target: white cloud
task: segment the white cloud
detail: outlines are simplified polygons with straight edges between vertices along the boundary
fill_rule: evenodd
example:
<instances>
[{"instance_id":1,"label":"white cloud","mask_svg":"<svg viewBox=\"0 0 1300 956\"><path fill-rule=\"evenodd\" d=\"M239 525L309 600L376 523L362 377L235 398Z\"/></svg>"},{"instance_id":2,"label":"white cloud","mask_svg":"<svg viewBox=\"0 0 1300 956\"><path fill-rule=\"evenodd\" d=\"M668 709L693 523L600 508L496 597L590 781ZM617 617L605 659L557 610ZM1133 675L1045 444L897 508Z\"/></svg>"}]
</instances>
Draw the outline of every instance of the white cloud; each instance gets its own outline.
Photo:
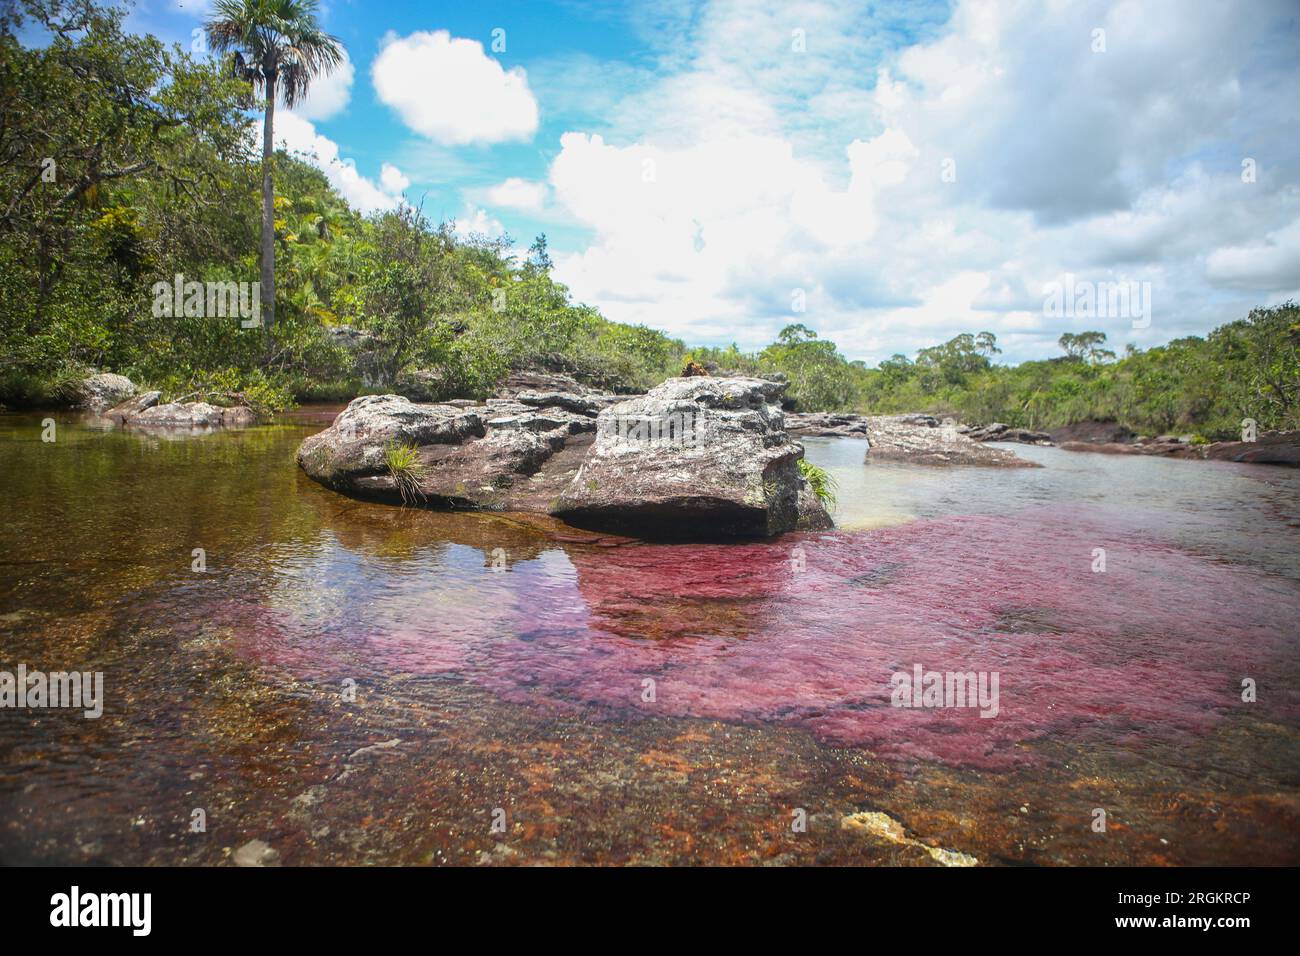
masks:
<instances>
[{"instance_id":1,"label":"white cloud","mask_svg":"<svg viewBox=\"0 0 1300 956\"><path fill-rule=\"evenodd\" d=\"M328 180L352 206L364 213L397 208L400 190L392 187L406 179L396 167L385 163L381 186L359 173L353 160L341 157L337 143L318 133L312 122L288 110L276 113L274 137L276 145L298 154L320 168Z\"/></svg>"},{"instance_id":2,"label":"white cloud","mask_svg":"<svg viewBox=\"0 0 1300 956\"><path fill-rule=\"evenodd\" d=\"M454 220L453 234L462 239L467 239L473 236L485 236L491 238L498 238L505 234L504 226L484 210L467 203L462 214Z\"/></svg>"},{"instance_id":3,"label":"white cloud","mask_svg":"<svg viewBox=\"0 0 1300 956\"><path fill-rule=\"evenodd\" d=\"M1285 79L1296 74L1284 4L1263 0L1253 18L1215 7L1194 18L1170 0L1041 4L1022 0L963 0L933 38L896 53L877 46L898 24L869 29L882 7L852 0L801 2L796 15L759 0L709 4L679 35L663 38L677 71L618 101L612 116L565 134L549 174L557 208L591 230L593 238L581 251L555 253L558 278L613 318L660 327L689 340L763 345L787 322L801 321L836 341L851 357L875 360L967 331L994 330L1012 360L1055 353L1058 335L1087 320L1053 320L1042 314L1042 285L1069 272L1086 281L1146 280L1153 284L1153 325L1136 331L1126 318L1091 321L1115 341L1148 345L1231 321L1280 290L1295 288L1300 241L1300 160ZM1259 182L1240 181L1240 142L1259 158ZM807 53L791 53L790 27L807 27ZM1107 53L1091 52L1092 28L1107 30ZM792 311L794 290L802 290L807 312Z\"/></svg>"},{"instance_id":4,"label":"white cloud","mask_svg":"<svg viewBox=\"0 0 1300 956\"><path fill-rule=\"evenodd\" d=\"M1261 242L1218 248L1209 255L1206 262L1206 274L1212 283L1232 288L1263 289L1277 291L1300 289L1300 218L1285 227L1267 234Z\"/></svg>"},{"instance_id":5,"label":"white cloud","mask_svg":"<svg viewBox=\"0 0 1300 956\"><path fill-rule=\"evenodd\" d=\"M413 130L443 145L486 144L531 138L539 123L538 107L522 68L503 69L497 60L486 55L480 42L451 36L446 30L415 33L400 39L390 35L372 68L372 78L379 100L394 108L405 124Z\"/></svg>"},{"instance_id":6,"label":"white cloud","mask_svg":"<svg viewBox=\"0 0 1300 956\"><path fill-rule=\"evenodd\" d=\"M487 192L488 200L492 205L534 213L541 211L547 199L547 184L522 179L517 177L511 177L492 187Z\"/></svg>"},{"instance_id":7,"label":"white cloud","mask_svg":"<svg viewBox=\"0 0 1300 956\"><path fill-rule=\"evenodd\" d=\"M355 68L344 48L344 58L341 64L328 73L316 78L309 87L307 96L292 109L296 114L306 119L314 121L327 120L341 113L348 105L354 80Z\"/></svg>"},{"instance_id":8,"label":"white cloud","mask_svg":"<svg viewBox=\"0 0 1300 956\"><path fill-rule=\"evenodd\" d=\"M411 181L399 168L392 164L385 162L381 168L380 182L385 192L394 195L399 195L410 185Z\"/></svg>"}]
</instances>

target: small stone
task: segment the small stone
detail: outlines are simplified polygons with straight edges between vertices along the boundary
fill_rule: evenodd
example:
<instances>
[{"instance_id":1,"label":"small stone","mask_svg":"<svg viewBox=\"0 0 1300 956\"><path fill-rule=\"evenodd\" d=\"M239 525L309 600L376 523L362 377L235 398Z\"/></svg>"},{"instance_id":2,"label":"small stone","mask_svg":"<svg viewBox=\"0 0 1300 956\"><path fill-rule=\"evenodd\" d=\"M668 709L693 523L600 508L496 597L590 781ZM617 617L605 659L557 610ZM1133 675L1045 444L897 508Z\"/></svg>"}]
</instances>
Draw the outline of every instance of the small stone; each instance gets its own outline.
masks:
<instances>
[{"instance_id":1,"label":"small stone","mask_svg":"<svg viewBox=\"0 0 1300 956\"><path fill-rule=\"evenodd\" d=\"M254 839L245 844L234 852L233 861L236 866L247 867L268 867L280 865L280 855L276 850L262 840Z\"/></svg>"}]
</instances>

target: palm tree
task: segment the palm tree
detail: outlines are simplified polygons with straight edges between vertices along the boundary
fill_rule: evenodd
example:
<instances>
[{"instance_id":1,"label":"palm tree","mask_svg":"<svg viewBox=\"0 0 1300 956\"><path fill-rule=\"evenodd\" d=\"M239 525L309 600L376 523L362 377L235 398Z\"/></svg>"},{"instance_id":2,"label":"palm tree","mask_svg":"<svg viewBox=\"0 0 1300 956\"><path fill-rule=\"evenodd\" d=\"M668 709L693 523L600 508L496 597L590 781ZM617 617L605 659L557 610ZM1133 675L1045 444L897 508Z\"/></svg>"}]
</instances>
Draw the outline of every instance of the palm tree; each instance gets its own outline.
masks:
<instances>
[{"instance_id":1,"label":"palm tree","mask_svg":"<svg viewBox=\"0 0 1300 956\"><path fill-rule=\"evenodd\" d=\"M264 95L262 165L261 292L262 312L269 327L274 323L275 284L274 263L274 197L272 173L274 109L278 95L290 109L304 98L312 81L342 63L344 52L340 41L322 30L317 21L318 0L217 0L205 28L209 44L218 53L233 53L234 74L251 83L255 93Z\"/></svg>"}]
</instances>

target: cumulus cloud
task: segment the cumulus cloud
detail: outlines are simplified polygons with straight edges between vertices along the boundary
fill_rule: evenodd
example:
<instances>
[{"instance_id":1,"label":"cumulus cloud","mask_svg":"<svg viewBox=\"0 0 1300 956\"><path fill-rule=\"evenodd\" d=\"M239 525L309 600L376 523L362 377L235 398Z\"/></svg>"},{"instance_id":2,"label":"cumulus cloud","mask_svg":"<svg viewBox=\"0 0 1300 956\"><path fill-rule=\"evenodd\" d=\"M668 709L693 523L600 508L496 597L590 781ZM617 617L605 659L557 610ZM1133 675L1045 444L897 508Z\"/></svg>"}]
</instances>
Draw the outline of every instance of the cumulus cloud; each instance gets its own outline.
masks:
<instances>
[{"instance_id":1,"label":"cumulus cloud","mask_svg":"<svg viewBox=\"0 0 1300 956\"><path fill-rule=\"evenodd\" d=\"M1300 289L1300 218L1285 227L1269 233L1259 242L1215 249L1206 260L1206 273L1211 282L1225 287L1280 291Z\"/></svg>"},{"instance_id":2,"label":"cumulus cloud","mask_svg":"<svg viewBox=\"0 0 1300 956\"><path fill-rule=\"evenodd\" d=\"M394 195L400 195L410 184L411 180L395 165L385 162L381 168L380 182L385 192Z\"/></svg>"},{"instance_id":3,"label":"cumulus cloud","mask_svg":"<svg viewBox=\"0 0 1300 956\"><path fill-rule=\"evenodd\" d=\"M613 116L564 134L548 175L557 206L592 231L585 249L555 256L560 280L613 317L667 329L690 340L762 345L787 322L802 321L833 339L852 357L875 360L965 331L994 330L1013 359L1052 354L1061 331L1100 328L1117 341L1148 345L1231 321L1278 290L1296 287L1299 151L1285 129L1296 112L1284 91L1297 70L1295 27L1282 2L1262 1L1251 18L1217 7L1193 18L1174 2L1045 4L1010 0L961 0L946 22L880 22L880 4L807 0L792 14L782 5L739 0L710 4L670 43L672 71L619 103ZM1150 328L1134 328L1128 318L1056 319L1043 315L1043 286L1069 273L1084 281L1150 281L1155 312ZM1240 142L1261 158L1259 182L1242 182ZM920 35L900 52L880 48L878 36ZM806 52L791 49L793 27L805 29ZM1093 52L1096 29L1105 30L1105 52Z\"/></svg>"},{"instance_id":4,"label":"cumulus cloud","mask_svg":"<svg viewBox=\"0 0 1300 956\"><path fill-rule=\"evenodd\" d=\"M389 36L372 68L372 78L378 98L396 111L404 123L414 131L444 145L486 144L531 138L538 126L538 107L522 68L504 69L497 60L487 55L479 41L452 37L448 31L417 32L404 37Z\"/></svg>"},{"instance_id":5,"label":"cumulus cloud","mask_svg":"<svg viewBox=\"0 0 1300 956\"><path fill-rule=\"evenodd\" d=\"M341 64L328 73L318 77L310 85L307 96L300 102L294 106L294 112L303 118L314 121L327 120L341 113L349 105L355 72L354 66L344 48L344 58Z\"/></svg>"},{"instance_id":6,"label":"cumulus cloud","mask_svg":"<svg viewBox=\"0 0 1300 956\"><path fill-rule=\"evenodd\" d=\"M503 236L505 232L504 226L496 219L492 217L483 209L467 203L462 214L454 219L453 234L462 239L481 236L494 239Z\"/></svg>"},{"instance_id":7,"label":"cumulus cloud","mask_svg":"<svg viewBox=\"0 0 1300 956\"><path fill-rule=\"evenodd\" d=\"M489 202L496 206L528 212L539 212L544 207L547 197L547 184L522 179L517 177L511 177L492 187L487 192Z\"/></svg>"},{"instance_id":8,"label":"cumulus cloud","mask_svg":"<svg viewBox=\"0 0 1300 956\"><path fill-rule=\"evenodd\" d=\"M328 180L352 206L365 213L396 208L400 198L400 192L409 182L396 166L384 164L380 185L360 174L353 160L340 156L338 144L318 132L313 123L291 111L281 111L276 113L274 134L276 146L300 155L320 168Z\"/></svg>"}]
</instances>

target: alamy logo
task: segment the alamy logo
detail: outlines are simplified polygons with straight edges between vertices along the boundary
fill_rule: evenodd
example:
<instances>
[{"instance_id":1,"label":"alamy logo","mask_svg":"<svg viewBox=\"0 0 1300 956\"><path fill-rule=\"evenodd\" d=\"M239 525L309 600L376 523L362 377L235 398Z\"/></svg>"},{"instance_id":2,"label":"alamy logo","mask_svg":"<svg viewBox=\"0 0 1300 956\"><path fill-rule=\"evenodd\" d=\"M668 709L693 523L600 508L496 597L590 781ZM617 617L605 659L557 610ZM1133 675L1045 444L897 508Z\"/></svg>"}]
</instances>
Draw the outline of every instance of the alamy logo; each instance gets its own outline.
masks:
<instances>
[{"instance_id":1,"label":"alamy logo","mask_svg":"<svg viewBox=\"0 0 1300 956\"><path fill-rule=\"evenodd\" d=\"M999 672L949 672L925 671L921 664L915 664L912 672L903 671L895 672L891 678L892 687L891 706L901 708L979 708L981 718L995 718L999 711Z\"/></svg>"},{"instance_id":2,"label":"alamy logo","mask_svg":"<svg viewBox=\"0 0 1300 956\"><path fill-rule=\"evenodd\" d=\"M156 318L167 317L214 318L240 317L242 328L255 328L261 325L260 295L261 281L247 282L225 281L186 281L183 274L177 272L172 283L161 281L154 283L151 290L154 297L152 315Z\"/></svg>"},{"instance_id":3,"label":"alamy logo","mask_svg":"<svg viewBox=\"0 0 1300 956\"><path fill-rule=\"evenodd\" d=\"M1151 282L1122 281L1106 282L1076 281L1074 274L1066 274L1064 282L1052 281L1044 286L1043 312L1046 317L1091 319L1104 318L1130 318L1134 329L1145 329L1151 325Z\"/></svg>"},{"instance_id":4,"label":"alamy logo","mask_svg":"<svg viewBox=\"0 0 1300 956\"><path fill-rule=\"evenodd\" d=\"M103 672L54 672L28 671L25 664L19 664L16 673L0 670L0 708L81 708L86 719L97 719L103 715Z\"/></svg>"},{"instance_id":5,"label":"alamy logo","mask_svg":"<svg viewBox=\"0 0 1300 956\"><path fill-rule=\"evenodd\" d=\"M51 897L50 924L55 927L120 927L129 926L136 937L149 936L151 929L151 893L81 893L78 886L74 885L69 893L58 893Z\"/></svg>"},{"instance_id":6,"label":"alamy logo","mask_svg":"<svg viewBox=\"0 0 1300 956\"><path fill-rule=\"evenodd\" d=\"M600 416L598 428L602 436L620 445L643 445L653 447L697 447L703 440L703 422L692 412L679 412L665 415L610 414Z\"/></svg>"}]
</instances>

